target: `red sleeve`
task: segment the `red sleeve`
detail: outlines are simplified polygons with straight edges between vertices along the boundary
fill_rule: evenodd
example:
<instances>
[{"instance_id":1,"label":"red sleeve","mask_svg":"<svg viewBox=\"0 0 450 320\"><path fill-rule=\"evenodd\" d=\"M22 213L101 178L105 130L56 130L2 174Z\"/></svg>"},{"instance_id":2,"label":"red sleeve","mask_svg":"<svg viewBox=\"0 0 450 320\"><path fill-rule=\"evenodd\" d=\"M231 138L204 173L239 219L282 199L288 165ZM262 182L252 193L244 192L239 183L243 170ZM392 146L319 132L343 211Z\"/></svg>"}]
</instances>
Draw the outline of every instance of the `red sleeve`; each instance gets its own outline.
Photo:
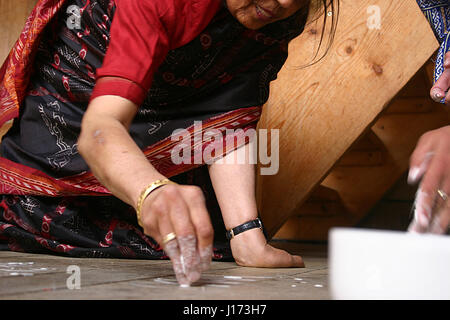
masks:
<instances>
[{"instance_id":1,"label":"red sleeve","mask_svg":"<svg viewBox=\"0 0 450 320\"><path fill-rule=\"evenodd\" d=\"M141 105L150 88L153 76L159 66L164 60L169 50L177 48L193 40L208 24L222 5L220 0L116 0L116 8L110 32L110 42L102 66L96 73L97 81L90 100L102 95L116 95L130 100L136 104Z\"/></svg>"}]
</instances>

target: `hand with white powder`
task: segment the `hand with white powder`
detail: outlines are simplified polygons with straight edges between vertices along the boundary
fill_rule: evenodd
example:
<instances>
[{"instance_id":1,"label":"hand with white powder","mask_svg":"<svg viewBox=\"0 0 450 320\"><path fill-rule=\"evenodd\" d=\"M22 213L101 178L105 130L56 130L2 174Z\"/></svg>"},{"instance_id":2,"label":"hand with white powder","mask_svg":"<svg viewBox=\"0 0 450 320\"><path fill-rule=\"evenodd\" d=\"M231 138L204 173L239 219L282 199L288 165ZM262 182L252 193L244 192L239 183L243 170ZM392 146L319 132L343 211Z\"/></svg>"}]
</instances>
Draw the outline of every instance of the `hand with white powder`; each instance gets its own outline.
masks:
<instances>
[{"instance_id":1,"label":"hand with white powder","mask_svg":"<svg viewBox=\"0 0 450 320\"><path fill-rule=\"evenodd\" d=\"M415 184L421 181L416 196L414 207L414 218L409 227L409 231L413 232L424 233L428 232L432 233L441 234L445 233L449 227L450 223L450 202L448 198L450 193L450 126L446 126L436 130L430 131L424 134L420 139L410 159L410 168L408 180L409 184ZM450 51L445 55L444 70L430 91L430 95L433 100L437 102L445 102L445 106L450 106L450 93L448 93L450 86Z\"/></svg>"},{"instance_id":2,"label":"hand with white powder","mask_svg":"<svg viewBox=\"0 0 450 320\"><path fill-rule=\"evenodd\" d=\"M420 139L415 150L412 155L410 161L410 170L408 180L410 184L420 183L416 196L414 207L414 218L408 230L412 232L442 234L446 233L450 225L450 203L449 199L450 191L450 126L446 126L436 130L430 131L424 134Z\"/></svg>"},{"instance_id":3,"label":"hand with white powder","mask_svg":"<svg viewBox=\"0 0 450 320\"><path fill-rule=\"evenodd\" d=\"M142 220L144 232L152 237L160 243L172 262L176 278L181 286L187 286L200 279L201 273L209 268L213 253L213 229L205 203L205 199L201 189L195 185L167 185L152 192L144 203Z\"/></svg>"}]
</instances>

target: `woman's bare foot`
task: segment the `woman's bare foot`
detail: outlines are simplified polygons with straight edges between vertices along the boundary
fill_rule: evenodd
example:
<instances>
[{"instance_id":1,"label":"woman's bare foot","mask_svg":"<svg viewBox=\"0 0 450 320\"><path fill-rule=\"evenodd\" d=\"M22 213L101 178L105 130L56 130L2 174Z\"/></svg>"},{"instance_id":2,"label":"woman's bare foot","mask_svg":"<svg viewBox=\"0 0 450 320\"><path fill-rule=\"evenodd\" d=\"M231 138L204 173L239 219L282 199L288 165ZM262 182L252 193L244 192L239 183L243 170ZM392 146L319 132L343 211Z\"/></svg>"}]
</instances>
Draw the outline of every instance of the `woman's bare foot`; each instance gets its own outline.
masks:
<instances>
[{"instance_id":1,"label":"woman's bare foot","mask_svg":"<svg viewBox=\"0 0 450 320\"><path fill-rule=\"evenodd\" d=\"M252 267L282 268L293 267L305 267L303 260L300 256L292 255L283 250L275 248L268 244L263 233L260 229L252 229L236 235L230 242L230 244L233 256L237 264L241 266Z\"/></svg>"}]
</instances>

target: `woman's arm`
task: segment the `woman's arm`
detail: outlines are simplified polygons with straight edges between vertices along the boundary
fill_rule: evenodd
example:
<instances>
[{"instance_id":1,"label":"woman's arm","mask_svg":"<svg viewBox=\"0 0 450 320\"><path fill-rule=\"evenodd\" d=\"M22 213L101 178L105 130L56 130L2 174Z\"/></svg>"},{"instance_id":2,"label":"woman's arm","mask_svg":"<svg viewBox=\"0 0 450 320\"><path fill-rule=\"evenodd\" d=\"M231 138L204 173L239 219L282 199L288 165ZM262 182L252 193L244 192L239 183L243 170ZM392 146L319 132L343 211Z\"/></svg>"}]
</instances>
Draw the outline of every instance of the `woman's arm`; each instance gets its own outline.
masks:
<instances>
[{"instance_id":1,"label":"woman's arm","mask_svg":"<svg viewBox=\"0 0 450 320\"><path fill-rule=\"evenodd\" d=\"M88 164L93 173L101 183L111 191L118 198L134 207L141 191L152 181L165 178L149 162L130 136L128 130L132 120L137 113L138 107L129 100L116 96L101 96L91 101L82 121L82 128L78 143L78 150Z\"/></svg>"},{"instance_id":2,"label":"woman's arm","mask_svg":"<svg viewBox=\"0 0 450 320\"><path fill-rule=\"evenodd\" d=\"M83 118L81 132L78 142L79 151L99 181L118 198L136 208L138 199L143 189L151 183L166 178L155 169L132 139L128 132L129 127L138 109L137 105L128 100L118 96L100 96L92 100ZM213 230L202 190L196 186L166 185L152 192L143 203L141 220L145 233L161 244L164 237L173 231L177 236L176 241L172 241L166 244L164 249L171 259L179 284L190 284L200 278L200 272L208 268L212 255Z\"/></svg>"},{"instance_id":3,"label":"woman's arm","mask_svg":"<svg viewBox=\"0 0 450 320\"><path fill-rule=\"evenodd\" d=\"M236 158L238 152L243 152L249 156L253 141L228 154L222 159L222 163L217 162L209 166L209 172L211 180L223 217L224 223L227 230L235 227L241 224L257 218L258 214L255 191L255 165L250 163L239 163ZM275 248L268 244L262 231L258 229L252 229L241 233L230 240L230 244L236 263L242 266L257 267L269 267L273 268L284 267L304 267L304 262L300 256L292 255L285 251Z\"/></svg>"}]
</instances>

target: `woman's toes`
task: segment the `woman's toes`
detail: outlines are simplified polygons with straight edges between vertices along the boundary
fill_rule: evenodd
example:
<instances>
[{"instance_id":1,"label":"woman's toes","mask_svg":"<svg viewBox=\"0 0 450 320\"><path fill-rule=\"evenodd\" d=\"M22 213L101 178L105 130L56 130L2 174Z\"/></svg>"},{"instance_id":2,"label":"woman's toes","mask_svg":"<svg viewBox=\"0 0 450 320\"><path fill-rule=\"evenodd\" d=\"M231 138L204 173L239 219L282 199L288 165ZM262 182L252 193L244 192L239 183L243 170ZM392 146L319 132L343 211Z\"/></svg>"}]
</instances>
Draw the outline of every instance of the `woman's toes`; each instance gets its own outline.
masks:
<instances>
[{"instance_id":1,"label":"woman's toes","mask_svg":"<svg viewBox=\"0 0 450 320\"><path fill-rule=\"evenodd\" d=\"M294 256L293 254L292 258L293 262L293 266L296 267L304 268L305 266L304 262L301 256Z\"/></svg>"}]
</instances>

